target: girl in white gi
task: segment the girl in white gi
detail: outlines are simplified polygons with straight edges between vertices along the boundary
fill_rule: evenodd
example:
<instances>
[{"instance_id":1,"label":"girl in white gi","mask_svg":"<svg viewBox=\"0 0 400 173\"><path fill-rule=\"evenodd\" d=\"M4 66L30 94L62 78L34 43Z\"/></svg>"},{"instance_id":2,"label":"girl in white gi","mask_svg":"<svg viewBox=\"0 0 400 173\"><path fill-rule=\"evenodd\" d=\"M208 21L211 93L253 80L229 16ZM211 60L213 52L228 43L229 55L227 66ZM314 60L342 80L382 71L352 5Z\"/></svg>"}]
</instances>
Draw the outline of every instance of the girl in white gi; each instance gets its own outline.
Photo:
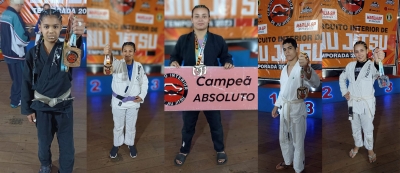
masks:
<instances>
[{"instance_id":1,"label":"girl in white gi","mask_svg":"<svg viewBox=\"0 0 400 173\"><path fill-rule=\"evenodd\" d=\"M368 151L369 161L371 163L376 161L376 155L373 150L373 128L374 130L373 122L375 111L374 83L378 74L378 70L379 68L378 63L384 59L384 52L378 48L374 50L374 57L375 64L367 59L368 50L366 43L362 41L357 41L354 46L354 54L357 60L358 61L350 62L340 76L340 89L342 94L348 101L349 107L352 107L353 117L351 121L352 132L355 143L355 147L349 152L349 157L354 158L358 152L359 148L363 146L363 142L361 130L364 130L364 146ZM349 80L349 86L346 85L346 80Z\"/></svg>"},{"instance_id":2,"label":"girl in white gi","mask_svg":"<svg viewBox=\"0 0 400 173\"><path fill-rule=\"evenodd\" d=\"M137 151L134 142L136 130L136 124L140 103L143 103L144 99L147 94L148 86L148 79L141 63L134 61L133 56L136 51L134 42L125 42L122 47L122 59L117 59L113 57L109 45L104 48L104 53L106 57L104 61L104 65L111 62L107 62L107 56L109 56L109 60L112 61L112 73L113 77L112 82L112 98L111 102L114 125L114 145L110 152L110 158L116 158L118 150L123 143L127 145L130 150L130 156L134 159L137 155ZM123 131L126 122L125 137Z\"/></svg>"},{"instance_id":3,"label":"girl in white gi","mask_svg":"<svg viewBox=\"0 0 400 173\"><path fill-rule=\"evenodd\" d=\"M304 142L306 131L306 119L307 115L306 106L303 99L297 99L297 90L301 85L302 75L304 78L304 85L307 87L311 87L316 88L320 85L320 81L319 77L313 69L309 65L309 58L303 53L298 53L297 43L293 38L289 38L283 41L283 51L288 62L281 72L280 81L280 90L277 101L275 102L275 106L272 111L272 117L275 118L278 116L277 111L279 108L280 118L280 125L279 136L280 144L284 160L276 166L277 170L287 169L289 165L293 164L294 170L297 172L303 172L305 161L304 146Z\"/></svg>"}]
</instances>

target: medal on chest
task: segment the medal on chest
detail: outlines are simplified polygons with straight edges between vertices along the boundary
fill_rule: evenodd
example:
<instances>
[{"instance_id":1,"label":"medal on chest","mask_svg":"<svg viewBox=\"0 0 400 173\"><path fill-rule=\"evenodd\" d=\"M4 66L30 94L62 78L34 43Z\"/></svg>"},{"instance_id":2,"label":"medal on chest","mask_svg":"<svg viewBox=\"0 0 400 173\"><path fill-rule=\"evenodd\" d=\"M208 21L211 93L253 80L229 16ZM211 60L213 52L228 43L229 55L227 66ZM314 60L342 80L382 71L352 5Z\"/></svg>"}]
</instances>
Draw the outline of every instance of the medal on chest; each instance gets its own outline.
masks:
<instances>
[{"instance_id":1,"label":"medal on chest","mask_svg":"<svg viewBox=\"0 0 400 173\"><path fill-rule=\"evenodd\" d=\"M308 87L305 87L303 83L304 83L304 69L302 68L300 76L301 78L301 85L297 90L297 98L300 99L304 99L308 97L309 89Z\"/></svg>"},{"instance_id":2,"label":"medal on chest","mask_svg":"<svg viewBox=\"0 0 400 173\"><path fill-rule=\"evenodd\" d=\"M205 35L204 40L200 48L199 46L198 39L195 33L194 32L195 38L195 50L196 64L193 68L193 75L196 76L203 76L205 75L207 71L207 67L202 63L204 52L205 47L207 39L207 34Z\"/></svg>"},{"instance_id":3,"label":"medal on chest","mask_svg":"<svg viewBox=\"0 0 400 173\"><path fill-rule=\"evenodd\" d=\"M68 71L68 68L71 67L79 67L81 62L81 51L76 45L76 35L73 33L72 26L73 19L77 17L74 16L69 16L68 24L65 37L63 52L61 64L63 66L61 67L63 71Z\"/></svg>"}]
</instances>

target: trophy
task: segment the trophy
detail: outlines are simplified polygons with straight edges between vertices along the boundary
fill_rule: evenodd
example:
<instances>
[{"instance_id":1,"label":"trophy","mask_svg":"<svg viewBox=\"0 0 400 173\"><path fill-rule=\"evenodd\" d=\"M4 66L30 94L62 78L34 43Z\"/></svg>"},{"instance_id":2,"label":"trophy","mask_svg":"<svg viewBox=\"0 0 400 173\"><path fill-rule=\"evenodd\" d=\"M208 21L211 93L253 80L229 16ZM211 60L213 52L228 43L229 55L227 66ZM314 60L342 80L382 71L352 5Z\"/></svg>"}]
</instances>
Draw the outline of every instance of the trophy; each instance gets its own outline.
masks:
<instances>
[{"instance_id":1,"label":"trophy","mask_svg":"<svg viewBox=\"0 0 400 173\"><path fill-rule=\"evenodd\" d=\"M103 72L105 75L111 75L113 70L111 59L109 55L106 55L106 64L104 65Z\"/></svg>"},{"instance_id":2,"label":"trophy","mask_svg":"<svg viewBox=\"0 0 400 173\"><path fill-rule=\"evenodd\" d=\"M79 67L81 62L81 51L76 45L76 36L73 32L72 27L73 19L77 18L71 14L69 17L68 21L68 25L66 31L65 39L64 44L62 59L61 64L62 62L62 67L61 65L62 70L67 72L69 67Z\"/></svg>"},{"instance_id":3,"label":"trophy","mask_svg":"<svg viewBox=\"0 0 400 173\"><path fill-rule=\"evenodd\" d=\"M297 90L297 98L299 99L303 99L307 98L309 92L309 88L304 86L304 70L302 67L301 74L301 85Z\"/></svg>"}]
</instances>

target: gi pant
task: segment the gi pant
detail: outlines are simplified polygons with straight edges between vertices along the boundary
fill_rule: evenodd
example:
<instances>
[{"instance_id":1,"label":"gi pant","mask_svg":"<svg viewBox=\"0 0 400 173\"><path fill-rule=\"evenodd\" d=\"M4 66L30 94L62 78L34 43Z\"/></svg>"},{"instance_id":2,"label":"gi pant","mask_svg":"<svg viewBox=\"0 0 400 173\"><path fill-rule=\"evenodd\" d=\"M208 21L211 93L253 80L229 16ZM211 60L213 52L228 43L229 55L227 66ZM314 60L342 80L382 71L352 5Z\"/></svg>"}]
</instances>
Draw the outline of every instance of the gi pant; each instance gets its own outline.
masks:
<instances>
[{"instance_id":1,"label":"gi pant","mask_svg":"<svg viewBox=\"0 0 400 173\"><path fill-rule=\"evenodd\" d=\"M181 154L182 153L189 153L193 136L194 136L195 131L195 127L197 122L200 111L183 111L183 115L182 115L184 126L183 124L182 133L182 145L180 149ZM220 152L224 151L223 136L223 129L221 121L221 116L220 111L203 111L209 124L210 129L213 143L214 143L214 149L218 152Z\"/></svg>"},{"instance_id":2,"label":"gi pant","mask_svg":"<svg viewBox=\"0 0 400 173\"><path fill-rule=\"evenodd\" d=\"M367 114L353 114L353 120L351 120L352 133L355 142L355 146L359 147L363 147L363 142L361 130L363 130L364 134L364 145L367 150L373 150L373 129L374 131L373 120L374 118Z\"/></svg>"},{"instance_id":3,"label":"gi pant","mask_svg":"<svg viewBox=\"0 0 400 173\"><path fill-rule=\"evenodd\" d=\"M17 106L19 103L20 105L21 95L22 77L22 71L24 64L23 66L24 61L19 61L16 63L7 63L10 76L12 80L11 92L10 101L11 99L11 104Z\"/></svg>"},{"instance_id":4,"label":"gi pant","mask_svg":"<svg viewBox=\"0 0 400 173\"><path fill-rule=\"evenodd\" d=\"M59 161L60 166L59 171L61 173L69 173L73 172L75 148L74 150L73 127L73 110L72 106L63 111L65 113L46 112L36 111L36 124L38 136L39 148L38 156L42 166L48 166L52 163L51 144L53 140L55 132L57 133L57 137L59 148L59 154L60 152Z\"/></svg>"},{"instance_id":5,"label":"gi pant","mask_svg":"<svg viewBox=\"0 0 400 173\"><path fill-rule=\"evenodd\" d=\"M113 132L114 136L114 146L118 147L125 143L126 145L130 146L134 145L135 136L136 132L136 125L138 113L139 108L124 109L120 109L112 108L113 118L114 124L114 128ZM124 137L123 130L125 125L126 125L125 133Z\"/></svg>"},{"instance_id":6,"label":"gi pant","mask_svg":"<svg viewBox=\"0 0 400 173\"><path fill-rule=\"evenodd\" d=\"M284 134L284 138L283 140L280 136L280 143L281 149L285 164L290 165L293 161L293 167L296 172L300 172L304 170L305 160L304 142L305 138L307 125L306 122L306 117L301 115L296 115L301 117L290 116L290 123L288 124L286 119L285 121L283 116L280 116L280 126L284 126L283 129L288 129L289 134ZM282 128L280 128L280 131L282 131Z\"/></svg>"}]
</instances>

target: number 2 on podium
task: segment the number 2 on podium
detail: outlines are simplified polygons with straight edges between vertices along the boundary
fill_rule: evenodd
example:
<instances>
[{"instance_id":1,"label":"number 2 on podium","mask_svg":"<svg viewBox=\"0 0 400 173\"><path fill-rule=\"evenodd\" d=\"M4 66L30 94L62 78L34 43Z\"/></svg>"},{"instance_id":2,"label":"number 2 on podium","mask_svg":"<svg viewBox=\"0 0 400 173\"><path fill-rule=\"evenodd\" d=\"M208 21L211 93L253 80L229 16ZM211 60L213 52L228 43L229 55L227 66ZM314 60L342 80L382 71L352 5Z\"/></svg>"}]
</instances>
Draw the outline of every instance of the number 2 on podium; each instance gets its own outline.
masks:
<instances>
[{"instance_id":1,"label":"number 2 on podium","mask_svg":"<svg viewBox=\"0 0 400 173\"><path fill-rule=\"evenodd\" d=\"M101 87L101 82L99 80L95 79L93 80L91 80L90 85L91 83L92 88L91 86L91 91L92 93L101 92L101 89L100 85Z\"/></svg>"}]
</instances>

